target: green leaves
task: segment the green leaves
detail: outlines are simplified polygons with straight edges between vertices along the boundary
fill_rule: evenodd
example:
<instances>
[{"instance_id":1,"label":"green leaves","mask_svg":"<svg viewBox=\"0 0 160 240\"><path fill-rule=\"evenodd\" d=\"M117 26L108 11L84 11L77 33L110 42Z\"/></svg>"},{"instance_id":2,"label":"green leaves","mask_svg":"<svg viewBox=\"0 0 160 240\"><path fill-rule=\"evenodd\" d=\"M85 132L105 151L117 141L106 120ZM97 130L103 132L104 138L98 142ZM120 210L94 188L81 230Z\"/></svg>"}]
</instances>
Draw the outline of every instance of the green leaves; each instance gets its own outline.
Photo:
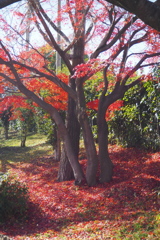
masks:
<instances>
[{"instance_id":1,"label":"green leaves","mask_svg":"<svg viewBox=\"0 0 160 240\"><path fill-rule=\"evenodd\" d=\"M3 180L0 186L0 223L13 222L18 220L22 221L22 220L25 216L27 212L28 192L27 188L19 182L17 181L11 182L13 181L9 178Z\"/></svg>"}]
</instances>

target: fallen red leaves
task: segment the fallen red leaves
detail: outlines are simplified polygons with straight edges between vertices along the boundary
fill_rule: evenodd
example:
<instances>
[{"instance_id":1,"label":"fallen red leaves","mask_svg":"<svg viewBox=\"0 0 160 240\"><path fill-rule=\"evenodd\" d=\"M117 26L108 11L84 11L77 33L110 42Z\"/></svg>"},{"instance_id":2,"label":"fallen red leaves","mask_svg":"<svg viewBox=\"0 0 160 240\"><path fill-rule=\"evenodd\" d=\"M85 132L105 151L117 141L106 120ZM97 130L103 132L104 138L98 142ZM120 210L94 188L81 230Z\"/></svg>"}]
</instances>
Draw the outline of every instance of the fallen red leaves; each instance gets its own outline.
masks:
<instances>
[{"instance_id":1,"label":"fallen red leaves","mask_svg":"<svg viewBox=\"0 0 160 240\"><path fill-rule=\"evenodd\" d=\"M83 239L85 233L91 231L98 229L98 235L101 228L106 231L110 231L114 228L118 226L124 221L132 221L137 218L139 213L145 211L158 211L159 205L158 205L156 189L160 186L160 153L147 153L137 149L125 149L115 146L110 146L110 154L114 164L114 173L113 182L106 184L100 184L95 187L89 187L85 186L80 187L74 186L73 181L61 182L56 181L58 167L58 163L54 161L54 159L50 157L39 158L29 163L17 163L10 166L10 172L20 181L26 184L29 189L30 200L29 217L27 221L21 225L16 223L11 226L5 226L1 229L3 233L13 237L15 239L36 239L37 234L49 234L43 239L57 239L58 234L67 226L77 225L77 229L71 228L72 235L76 238L77 234L83 237L77 239ZM80 162L85 165L85 159ZM92 228L89 227L92 222ZM89 229L84 232L84 229ZM67 239L72 239L68 237Z\"/></svg>"}]
</instances>

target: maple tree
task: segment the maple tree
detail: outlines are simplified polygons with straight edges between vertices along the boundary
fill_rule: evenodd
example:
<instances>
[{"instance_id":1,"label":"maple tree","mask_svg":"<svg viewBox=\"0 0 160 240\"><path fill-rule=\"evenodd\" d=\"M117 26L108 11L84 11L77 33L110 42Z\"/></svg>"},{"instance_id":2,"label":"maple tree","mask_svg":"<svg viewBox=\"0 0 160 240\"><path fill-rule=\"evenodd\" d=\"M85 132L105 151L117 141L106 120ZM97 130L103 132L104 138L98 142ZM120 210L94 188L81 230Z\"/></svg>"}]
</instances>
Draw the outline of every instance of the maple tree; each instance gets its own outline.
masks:
<instances>
[{"instance_id":1,"label":"maple tree","mask_svg":"<svg viewBox=\"0 0 160 240\"><path fill-rule=\"evenodd\" d=\"M24 21L20 31L15 27L9 26L3 18L4 25L3 30L10 29L10 35L6 35L7 45L4 40L0 42L1 48L0 66L1 86L7 82L14 85L25 95L49 113L51 117L55 122L64 144L64 150L60 161L59 180L65 180L70 179L73 170L76 185L82 183L86 180L89 186L96 185L96 180L98 165L100 165L100 174L99 178L101 182L108 182L112 179L113 171L113 165L108 152L108 128L106 120L106 112L117 100L121 99L126 91L143 80L148 80L145 74L136 77L137 70L157 64L160 54L159 49L159 41L157 32L153 30L144 24L136 17L104 1L100 1L97 6L97 1L91 0L87 0L88 6L84 0L74 1L67 0L62 7L60 17L57 18L44 7L48 7L47 2L41 3L37 1L30 0L29 3L32 10L31 16ZM56 75L54 71L49 68L49 63L45 53L38 50L36 46L33 47L34 41L27 42L27 46L30 50L17 52L12 50L13 46L12 42L16 40L18 45L19 38L24 41L23 35L27 27L28 19L32 28L36 26L41 36L50 47L60 55L69 73L69 77ZM87 113L84 86L85 81L91 79L96 72L103 71L103 83L101 86L101 94L98 104L97 122L98 128L98 136L99 152L97 152L91 127ZM78 159L80 126L83 134L85 148L88 162L85 177ZM59 111L63 105L67 108L67 125L63 120ZM56 24L57 20L64 24L67 22L68 29L66 34L65 28L59 29ZM19 11L14 13L18 16L18 19L25 18L25 14ZM61 36L61 43L56 41L55 31ZM143 42L143 50L136 48ZM86 53L90 56L89 60L85 60ZM111 82L109 76L113 76ZM64 104L67 100L69 105ZM12 37L13 41L9 41Z\"/></svg>"}]
</instances>

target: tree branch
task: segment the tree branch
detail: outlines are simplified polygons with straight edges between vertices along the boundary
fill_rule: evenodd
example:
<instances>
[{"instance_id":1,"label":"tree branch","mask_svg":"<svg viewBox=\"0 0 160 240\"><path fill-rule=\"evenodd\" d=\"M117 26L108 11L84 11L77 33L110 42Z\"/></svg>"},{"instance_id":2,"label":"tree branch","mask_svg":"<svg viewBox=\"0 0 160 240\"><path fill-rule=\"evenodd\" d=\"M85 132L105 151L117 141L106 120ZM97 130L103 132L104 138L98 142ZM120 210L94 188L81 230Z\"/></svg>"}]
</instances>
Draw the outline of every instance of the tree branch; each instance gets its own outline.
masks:
<instances>
[{"instance_id":1,"label":"tree branch","mask_svg":"<svg viewBox=\"0 0 160 240\"><path fill-rule=\"evenodd\" d=\"M104 0L110 3L120 7L134 14L139 18L146 24L158 31L160 31L160 0L158 0L155 2L154 3L149 1L150 0L112 0Z\"/></svg>"},{"instance_id":2,"label":"tree branch","mask_svg":"<svg viewBox=\"0 0 160 240\"><path fill-rule=\"evenodd\" d=\"M0 0L0 9L1 9L10 5L17 2L22 1L20 0Z\"/></svg>"}]
</instances>

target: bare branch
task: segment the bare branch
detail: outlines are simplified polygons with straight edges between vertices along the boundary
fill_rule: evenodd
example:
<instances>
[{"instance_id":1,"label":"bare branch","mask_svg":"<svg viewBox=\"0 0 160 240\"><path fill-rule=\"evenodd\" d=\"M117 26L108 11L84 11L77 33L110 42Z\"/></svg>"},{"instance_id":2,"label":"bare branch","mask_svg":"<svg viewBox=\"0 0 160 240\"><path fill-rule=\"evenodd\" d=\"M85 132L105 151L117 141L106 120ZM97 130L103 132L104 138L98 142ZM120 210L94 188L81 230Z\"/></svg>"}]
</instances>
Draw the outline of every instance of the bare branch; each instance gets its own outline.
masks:
<instances>
[{"instance_id":1,"label":"bare branch","mask_svg":"<svg viewBox=\"0 0 160 240\"><path fill-rule=\"evenodd\" d=\"M22 1L20 0L0 0L0 9L1 9L10 5L17 2Z\"/></svg>"},{"instance_id":2,"label":"bare branch","mask_svg":"<svg viewBox=\"0 0 160 240\"><path fill-rule=\"evenodd\" d=\"M66 35L65 36L64 32L61 31L53 22L45 12L41 5L39 1L37 1L37 5L39 9L43 16L46 20L57 33L63 37L66 42L70 43L70 41Z\"/></svg>"},{"instance_id":3,"label":"bare branch","mask_svg":"<svg viewBox=\"0 0 160 240\"><path fill-rule=\"evenodd\" d=\"M158 31L160 31L160 7L159 0L158 0L155 2L154 3L148 0L109 0L105 0L110 3L118 6L134 14L139 18L146 24Z\"/></svg>"},{"instance_id":4,"label":"bare branch","mask_svg":"<svg viewBox=\"0 0 160 240\"><path fill-rule=\"evenodd\" d=\"M137 19L137 17L133 17L129 22L124 25L117 35L115 35L115 36L107 45L105 40L108 40L108 36L106 34L105 36L101 42L99 46L96 50L91 56L91 58L95 58L101 53L111 48L120 38L123 33L124 35L124 33ZM115 27L115 23L114 26L111 28Z\"/></svg>"},{"instance_id":5,"label":"bare branch","mask_svg":"<svg viewBox=\"0 0 160 240\"><path fill-rule=\"evenodd\" d=\"M70 62L65 53L60 47L57 43L51 32L44 19L41 13L37 7L36 3L32 0L29 0L37 15L47 34L52 44L55 49L59 54L62 58L66 64L70 72L73 73L73 69Z\"/></svg>"}]
</instances>

